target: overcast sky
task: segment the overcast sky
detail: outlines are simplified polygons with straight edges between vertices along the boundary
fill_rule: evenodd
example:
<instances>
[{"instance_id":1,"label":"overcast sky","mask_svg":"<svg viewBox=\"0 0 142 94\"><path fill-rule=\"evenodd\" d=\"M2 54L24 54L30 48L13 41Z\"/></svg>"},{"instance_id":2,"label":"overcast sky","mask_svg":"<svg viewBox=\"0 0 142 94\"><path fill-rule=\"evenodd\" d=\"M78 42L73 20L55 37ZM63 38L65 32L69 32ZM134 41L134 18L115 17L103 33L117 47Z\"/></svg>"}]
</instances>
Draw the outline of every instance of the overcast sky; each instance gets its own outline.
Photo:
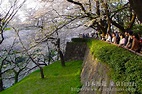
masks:
<instances>
[{"instance_id":1,"label":"overcast sky","mask_svg":"<svg viewBox=\"0 0 142 94\"><path fill-rule=\"evenodd\" d=\"M17 14L19 14L22 21L26 20L25 19L25 14L23 10L23 9L28 10L31 8L36 10L42 7L43 5L43 4L38 2L38 0L28 0L24 3L26 4L21 8ZM0 13L2 14L6 14L9 9L10 9L11 5L9 2L10 1L15 1L13 0L0 0L3 2L0 2ZM25 0L18 0L18 4L20 4Z\"/></svg>"}]
</instances>

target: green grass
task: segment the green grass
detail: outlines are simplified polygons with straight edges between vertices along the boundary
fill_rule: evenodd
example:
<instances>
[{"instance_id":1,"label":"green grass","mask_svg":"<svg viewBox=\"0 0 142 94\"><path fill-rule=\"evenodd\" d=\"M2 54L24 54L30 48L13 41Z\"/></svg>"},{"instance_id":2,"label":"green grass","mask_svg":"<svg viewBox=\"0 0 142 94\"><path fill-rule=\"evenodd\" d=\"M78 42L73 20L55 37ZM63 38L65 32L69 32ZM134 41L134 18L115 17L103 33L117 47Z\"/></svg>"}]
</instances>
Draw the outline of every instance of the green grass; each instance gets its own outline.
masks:
<instances>
[{"instance_id":1,"label":"green grass","mask_svg":"<svg viewBox=\"0 0 142 94\"><path fill-rule=\"evenodd\" d=\"M71 61L73 62L68 62L66 63L66 67L62 67L60 63L61 62L56 62L44 68L45 79L41 79L40 76L40 71L38 70L32 73L21 81L16 84L13 86L1 92L0 93L1 94L76 94L79 92L77 91L72 91L72 88L79 88L81 87L80 78L81 69L82 61Z\"/></svg>"}]
</instances>

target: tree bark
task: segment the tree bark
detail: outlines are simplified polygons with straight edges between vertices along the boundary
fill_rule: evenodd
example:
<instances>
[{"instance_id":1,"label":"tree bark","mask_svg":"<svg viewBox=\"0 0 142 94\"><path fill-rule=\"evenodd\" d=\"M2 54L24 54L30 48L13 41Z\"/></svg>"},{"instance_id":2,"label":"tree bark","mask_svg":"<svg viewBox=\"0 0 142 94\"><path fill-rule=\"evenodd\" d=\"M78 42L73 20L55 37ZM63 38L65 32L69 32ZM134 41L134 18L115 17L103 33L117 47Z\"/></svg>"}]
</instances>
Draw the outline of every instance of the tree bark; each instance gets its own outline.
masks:
<instances>
[{"instance_id":1,"label":"tree bark","mask_svg":"<svg viewBox=\"0 0 142 94\"><path fill-rule=\"evenodd\" d=\"M19 72L15 72L15 85L18 81Z\"/></svg>"},{"instance_id":2,"label":"tree bark","mask_svg":"<svg viewBox=\"0 0 142 94\"><path fill-rule=\"evenodd\" d=\"M142 0L129 0L129 2L132 8L135 12L140 22L142 23Z\"/></svg>"},{"instance_id":3,"label":"tree bark","mask_svg":"<svg viewBox=\"0 0 142 94\"><path fill-rule=\"evenodd\" d=\"M3 82L1 70L0 68L0 91L4 90L3 86Z\"/></svg>"},{"instance_id":4,"label":"tree bark","mask_svg":"<svg viewBox=\"0 0 142 94\"><path fill-rule=\"evenodd\" d=\"M123 32L125 31L125 28L118 23L116 23L116 22L111 20L111 23L118 28Z\"/></svg>"},{"instance_id":5,"label":"tree bark","mask_svg":"<svg viewBox=\"0 0 142 94\"><path fill-rule=\"evenodd\" d=\"M62 52L63 51L59 50L59 53L61 61L61 64L64 68L65 64L64 57Z\"/></svg>"},{"instance_id":6,"label":"tree bark","mask_svg":"<svg viewBox=\"0 0 142 94\"><path fill-rule=\"evenodd\" d=\"M86 11L83 5L83 4L80 3L72 0L66 0L71 3L72 3L81 7L82 11L86 13Z\"/></svg>"},{"instance_id":7,"label":"tree bark","mask_svg":"<svg viewBox=\"0 0 142 94\"><path fill-rule=\"evenodd\" d=\"M64 68L65 64L64 56L60 48L60 39L58 37L57 41L57 45L58 53L60 57L61 61L61 64Z\"/></svg>"},{"instance_id":8,"label":"tree bark","mask_svg":"<svg viewBox=\"0 0 142 94\"><path fill-rule=\"evenodd\" d=\"M28 54L29 58L31 59L34 64L36 64L36 65L40 70L41 78L44 79L44 73L43 69L40 65L40 64L35 61L34 60L31 56L31 55Z\"/></svg>"},{"instance_id":9,"label":"tree bark","mask_svg":"<svg viewBox=\"0 0 142 94\"><path fill-rule=\"evenodd\" d=\"M104 3L105 7L105 11L107 19L108 26L107 27L107 32L110 33L111 31L111 22L110 13L108 8L108 4L106 3Z\"/></svg>"},{"instance_id":10,"label":"tree bark","mask_svg":"<svg viewBox=\"0 0 142 94\"><path fill-rule=\"evenodd\" d=\"M98 1L96 1L96 13L99 17L100 15L100 2Z\"/></svg>"},{"instance_id":11,"label":"tree bark","mask_svg":"<svg viewBox=\"0 0 142 94\"><path fill-rule=\"evenodd\" d=\"M128 29L132 29L133 26L135 22L136 16L136 14L132 15L130 23L128 27Z\"/></svg>"},{"instance_id":12,"label":"tree bark","mask_svg":"<svg viewBox=\"0 0 142 94\"><path fill-rule=\"evenodd\" d=\"M4 37L2 27L0 25L0 35L1 41L0 39L0 43L1 45L4 40Z\"/></svg>"},{"instance_id":13,"label":"tree bark","mask_svg":"<svg viewBox=\"0 0 142 94\"><path fill-rule=\"evenodd\" d=\"M42 67L39 67L40 69L41 78L44 79L45 77L44 76L44 72Z\"/></svg>"}]
</instances>

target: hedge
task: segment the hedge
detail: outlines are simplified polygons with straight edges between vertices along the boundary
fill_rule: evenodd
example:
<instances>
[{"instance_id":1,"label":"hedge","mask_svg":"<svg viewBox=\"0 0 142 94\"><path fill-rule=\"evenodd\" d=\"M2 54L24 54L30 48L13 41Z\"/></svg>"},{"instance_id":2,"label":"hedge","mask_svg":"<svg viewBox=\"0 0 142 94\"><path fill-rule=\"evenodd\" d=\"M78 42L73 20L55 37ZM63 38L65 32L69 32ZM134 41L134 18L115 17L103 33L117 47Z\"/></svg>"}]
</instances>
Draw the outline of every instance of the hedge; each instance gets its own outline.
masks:
<instances>
[{"instance_id":1,"label":"hedge","mask_svg":"<svg viewBox=\"0 0 142 94\"><path fill-rule=\"evenodd\" d=\"M142 94L142 57L135 54L127 50L105 42L104 41L96 40L91 40L87 42L89 43L88 44L90 49L95 58L99 59L100 62L105 63L111 68L111 74L110 72L111 79L115 82L123 81L124 82L133 82L136 84L133 86L132 87L135 89L133 93L134 93L135 94ZM128 93L132 93L132 92L129 91ZM130 88L130 86L128 87L125 88Z\"/></svg>"}]
</instances>

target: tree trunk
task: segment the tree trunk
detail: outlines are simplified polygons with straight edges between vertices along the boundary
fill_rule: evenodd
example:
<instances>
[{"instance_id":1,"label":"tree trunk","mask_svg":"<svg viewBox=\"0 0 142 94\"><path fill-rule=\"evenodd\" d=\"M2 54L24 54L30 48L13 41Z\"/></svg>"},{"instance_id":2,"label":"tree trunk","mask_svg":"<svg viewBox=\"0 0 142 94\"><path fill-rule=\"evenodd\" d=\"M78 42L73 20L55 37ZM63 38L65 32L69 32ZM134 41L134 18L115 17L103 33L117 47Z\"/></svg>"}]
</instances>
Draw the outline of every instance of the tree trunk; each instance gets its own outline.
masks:
<instances>
[{"instance_id":1,"label":"tree trunk","mask_svg":"<svg viewBox=\"0 0 142 94\"><path fill-rule=\"evenodd\" d=\"M1 45L4 40L4 35L3 34L4 30L3 32L1 25L0 28L0 36L1 39L0 42ZM0 23L1 23L1 22L0 21Z\"/></svg>"},{"instance_id":2,"label":"tree trunk","mask_svg":"<svg viewBox=\"0 0 142 94\"><path fill-rule=\"evenodd\" d=\"M140 22L142 23L142 0L129 0L129 2L132 8L135 12Z\"/></svg>"},{"instance_id":3,"label":"tree trunk","mask_svg":"<svg viewBox=\"0 0 142 94\"><path fill-rule=\"evenodd\" d=\"M58 37L57 44L58 53L59 55L61 60L61 64L64 68L65 64L64 56L60 48L60 39Z\"/></svg>"},{"instance_id":4,"label":"tree trunk","mask_svg":"<svg viewBox=\"0 0 142 94\"><path fill-rule=\"evenodd\" d=\"M105 9L105 11L107 19L107 25L108 23L107 29L107 33L110 33L111 31L111 20L109 11L108 6L108 4L106 3L104 3L105 7L104 5Z\"/></svg>"},{"instance_id":5,"label":"tree trunk","mask_svg":"<svg viewBox=\"0 0 142 94\"><path fill-rule=\"evenodd\" d=\"M101 32L102 30L102 34L105 34L106 31L103 24L103 20L101 18L100 21L100 25L98 21L97 23L97 28L98 32ZM99 17L100 15L100 2L98 1L96 1L96 13Z\"/></svg>"},{"instance_id":6,"label":"tree trunk","mask_svg":"<svg viewBox=\"0 0 142 94\"><path fill-rule=\"evenodd\" d=\"M40 69L41 78L44 79L45 77L44 76L44 72L42 67L39 67Z\"/></svg>"},{"instance_id":7,"label":"tree trunk","mask_svg":"<svg viewBox=\"0 0 142 94\"><path fill-rule=\"evenodd\" d=\"M136 16L136 14L132 15L129 26L128 25L128 29L132 29L133 26L135 22Z\"/></svg>"},{"instance_id":8,"label":"tree trunk","mask_svg":"<svg viewBox=\"0 0 142 94\"><path fill-rule=\"evenodd\" d=\"M18 77L19 73L17 72L15 72L15 85L18 81Z\"/></svg>"},{"instance_id":9,"label":"tree trunk","mask_svg":"<svg viewBox=\"0 0 142 94\"><path fill-rule=\"evenodd\" d=\"M100 2L98 1L96 1L96 13L99 17L100 15Z\"/></svg>"},{"instance_id":10,"label":"tree trunk","mask_svg":"<svg viewBox=\"0 0 142 94\"><path fill-rule=\"evenodd\" d=\"M3 78L2 80L1 68L0 71L0 91L4 90L3 85Z\"/></svg>"},{"instance_id":11,"label":"tree trunk","mask_svg":"<svg viewBox=\"0 0 142 94\"><path fill-rule=\"evenodd\" d=\"M64 68L65 64L64 57L62 52L63 51L59 50L59 53L61 61L61 64Z\"/></svg>"},{"instance_id":12,"label":"tree trunk","mask_svg":"<svg viewBox=\"0 0 142 94\"><path fill-rule=\"evenodd\" d=\"M31 59L34 64L36 64L36 65L40 70L41 77L43 80L44 76L43 68L39 66L41 65L35 61L34 60L31 56L31 55L28 54L29 58Z\"/></svg>"}]
</instances>

